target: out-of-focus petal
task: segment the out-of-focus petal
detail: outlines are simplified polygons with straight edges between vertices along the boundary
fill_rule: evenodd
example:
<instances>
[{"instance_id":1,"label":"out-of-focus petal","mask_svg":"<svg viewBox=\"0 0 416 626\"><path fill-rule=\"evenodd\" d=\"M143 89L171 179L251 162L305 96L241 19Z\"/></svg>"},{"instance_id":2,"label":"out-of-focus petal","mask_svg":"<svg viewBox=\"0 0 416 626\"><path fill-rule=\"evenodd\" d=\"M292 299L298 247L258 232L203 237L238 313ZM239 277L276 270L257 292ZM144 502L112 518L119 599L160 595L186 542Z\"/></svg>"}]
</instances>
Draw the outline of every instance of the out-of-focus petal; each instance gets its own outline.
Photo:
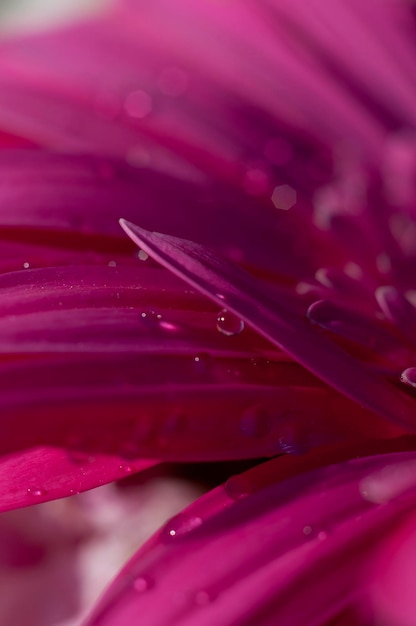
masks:
<instances>
[{"instance_id":1,"label":"out-of-focus petal","mask_svg":"<svg viewBox=\"0 0 416 626\"><path fill-rule=\"evenodd\" d=\"M371 583L366 571L369 558L381 540L387 536L394 524L414 508L415 482L390 480L388 506L368 497L367 486L374 474L399 465L411 472L416 462L415 453L399 453L364 458L312 471L252 492L233 490L227 484L206 496L169 522L130 562L112 585L89 621L89 626L127 626L142 616L152 625L258 624L262 626L276 624L288 625L321 624L342 618L349 613L354 624L367 624L369 590ZM278 462L271 461L268 468L269 477Z\"/></svg>"},{"instance_id":2,"label":"out-of-focus petal","mask_svg":"<svg viewBox=\"0 0 416 626\"><path fill-rule=\"evenodd\" d=\"M146 229L158 231L164 229L176 235L194 240L219 250L224 256L249 266L267 269L271 275L279 274L286 275L289 280L305 273L311 274L315 261L307 250L311 232L296 231L289 215L280 220L273 206L261 206L262 218L259 219L259 203L243 191L212 178L195 181L183 180L151 168L135 168L122 161L89 155L65 155L33 150L0 150L0 241L4 239L6 247L12 241L50 246L49 264L53 266L55 258L69 250L76 257L81 251L88 252L93 262L93 251L127 255L131 249L119 229L118 220L122 215L128 220L141 223ZM33 266L48 262L47 254L28 248L23 261ZM299 260L293 259L292 249L299 251ZM7 262L7 258L2 258L0 267ZM326 249L326 243L322 241L322 250Z\"/></svg>"},{"instance_id":3,"label":"out-of-focus petal","mask_svg":"<svg viewBox=\"0 0 416 626\"><path fill-rule=\"evenodd\" d=\"M413 515L397 528L393 530L390 536L380 550L380 554L370 574L374 577L374 581L371 592L372 603L374 612L381 623L391 624L395 626L413 626L416 607L414 591L416 544L415 529L415 516ZM410 481L411 476L407 473L407 477Z\"/></svg>"},{"instance_id":4,"label":"out-of-focus petal","mask_svg":"<svg viewBox=\"0 0 416 626\"><path fill-rule=\"evenodd\" d=\"M297 303L289 292L273 290L252 279L251 276L195 243L156 233L151 233L122 220L121 224L129 236L156 260L208 296L220 306L224 306L247 322L260 333L275 344L283 348L299 362L340 391L375 412L414 431L416 427L414 401L389 382L369 369L360 365L358 361L317 333L297 311Z\"/></svg>"},{"instance_id":5,"label":"out-of-focus petal","mask_svg":"<svg viewBox=\"0 0 416 626\"><path fill-rule=\"evenodd\" d=\"M132 460L127 463L121 461L119 457L94 454L74 449L70 450L48 447L39 447L16 452L0 458L0 512L21 507L29 506L51 500L70 496L87 490L125 477L133 472L137 472L153 465L156 461L138 460Z\"/></svg>"}]
</instances>

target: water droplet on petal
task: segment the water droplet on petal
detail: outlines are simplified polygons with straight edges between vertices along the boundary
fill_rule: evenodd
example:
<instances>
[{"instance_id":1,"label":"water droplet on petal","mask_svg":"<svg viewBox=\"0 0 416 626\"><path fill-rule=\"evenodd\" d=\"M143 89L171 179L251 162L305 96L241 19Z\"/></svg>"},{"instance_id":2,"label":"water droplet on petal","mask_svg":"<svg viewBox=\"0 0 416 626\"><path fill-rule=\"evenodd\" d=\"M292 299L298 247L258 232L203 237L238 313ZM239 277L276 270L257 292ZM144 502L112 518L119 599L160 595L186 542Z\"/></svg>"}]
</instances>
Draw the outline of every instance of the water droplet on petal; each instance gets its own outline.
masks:
<instances>
[{"instance_id":1,"label":"water droplet on petal","mask_svg":"<svg viewBox=\"0 0 416 626\"><path fill-rule=\"evenodd\" d=\"M303 534L306 536L308 536L312 534L312 527L308 525L307 525L303 527Z\"/></svg>"},{"instance_id":2,"label":"water droplet on petal","mask_svg":"<svg viewBox=\"0 0 416 626\"><path fill-rule=\"evenodd\" d=\"M244 328L244 323L242 320L226 309L224 309L217 315L217 327L218 331L227 336L233 336L238 334L242 332Z\"/></svg>"},{"instance_id":3,"label":"water droplet on petal","mask_svg":"<svg viewBox=\"0 0 416 626\"><path fill-rule=\"evenodd\" d=\"M286 211L292 208L296 204L297 198L297 192L290 186L286 184L275 187L273 192L271 198L273 204L277 209Z\"/></svg>"},{"instance_id":4,"label":"water droplet on petal","mask_svg":"<svg viewBox=\"0 0 416 626\"><path fill-rule=\"evenodd\" d=\"M416 465L416 461L406 461L400 463L389 465L380 470L376 471L362 479L359 485L359 491L363 499L376 504L384 504L400 496L410 489L414 490L416 483L415 473Z\"/></svg>"},{"instance_id":5,"label":"water droplet on petal","mask_svg":"<svg viewBox=\"0 0 416 626\"><path fill-rule=\"evenodd\" d=\"M145 310L140 313L140 316L143 321L148 324L154 326L159 325L162 319L162 315L159 313L153 310Z\"/></svg>"},{"instance_id":6,"label":"water droplet on petal","mask_svg":"<svg viewBox=\"0 0 416 626\"><path fill-rule=\"evenodd\" d=\"M413 387L416 387L416 367L410 367L405 370L401 373L400 378L401 382L402 382Z\"/></svg>"},{"instance_id":7,"label":"water droplet on petal","mask_svg":"<svg viewBox=\"0 0 416 626\"><path fill-rule=\"evenodd\" d=\"M207 353L199 353L194 357L193 362L193 369L196 374L200 375L204 375L208 373L211 367L212 361L212 357Z\"/></svg>"},{"instance_id":8,"label":"water droplet on petal","mask_svg":"<svg viewBox=\"0 0 416 626\"><path fill-rule=\"evenodd\" d=\"M133 585L134 589L139 593L143 593L154 587L154 580L147 576L141 575L134 580Z\"/></svg>"},{"instance_id":9,"label":"water droplet on petal","mask_svg":"<svg viewBox=\"0 0 416 626\"><path fill-rule=\"evenodd\" d=\"M241 417L239 426L241 431L245 436L254 438L259 437L263 437L270 433L272 429L273 423L271 416L264 408L256 406L247 409Z\"/></svg>"},{"instance_id":10,"label":"water droplet on petal","mask_svg":"<svg viewBox=\"0 0 416 626\"><path fill-rule=\"evenodd\" d=\"M170 541L177 538L182 537L186 535L200 526L203 522L201 518L193 516L190 517L186 514L183 513L176 516L169 521L166 525L163 531L163 535L166 539Z\"/></svg>"},{"instance_id":11,"label":"water droplet on petal","mask_svg":"<svg viewBox=\"0 0 416 626\"><path fill-rule=\"evenodd\" d=\"M137 254L138 258L142 261L146 261L149 257L149 256L144 250L140 249Z\"/></svg>"},{"instance_id":12,"label":"water droplet on petal","mask_svg":"<svg viewBox=\"0 0 416 626\"><path fill-rule=\"evenodd\" d=\"M28 269L30 266L29 262L25 262L24 261L23 266L24 269Z\"/></svg>"},{"instance_id":13,"label":"water droplet on petal","mask_svg":"<svg viewBox=\"0 0 416 626\"><path fill-rule=\"evenodd\" d=\"M44 489L39 487L29 487L27 490L28 495L36 497L42 497L46 495L47 494L47 490Z\"/></svg>"}]
</instances>

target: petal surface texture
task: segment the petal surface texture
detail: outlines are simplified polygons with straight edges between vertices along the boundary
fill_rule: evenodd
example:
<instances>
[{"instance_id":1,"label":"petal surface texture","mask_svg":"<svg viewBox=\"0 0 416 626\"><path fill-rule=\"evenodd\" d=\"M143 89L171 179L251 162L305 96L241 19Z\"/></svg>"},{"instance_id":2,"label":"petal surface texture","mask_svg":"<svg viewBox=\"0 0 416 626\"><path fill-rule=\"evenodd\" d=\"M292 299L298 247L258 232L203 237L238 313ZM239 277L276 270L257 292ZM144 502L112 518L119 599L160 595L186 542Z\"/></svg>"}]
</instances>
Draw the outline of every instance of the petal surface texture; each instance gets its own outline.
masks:
<instances>
[{"instance_id":1,"label":"petal surface texture","mask_svg":"<svg viewBox=\"0 0 416 626\"><path fill-rule=\"evenodd\" d=\"M413 512L415 494L414 470L416 461L414 453L403 452L348 461L261 486L261 472L257 468L255 478L250 472L206 495L168 523L129 563L116 580L87 624L91 626L127 626L140 618L148 625L181 624L281 624L286 625L325 624L348 618L355 624L368 624L368 601L373 578L368 574L367 565L396 524ZM279 477L279 465L285 459L277 459L261 467L265 475Z\"/></svg>"}]
</instances>

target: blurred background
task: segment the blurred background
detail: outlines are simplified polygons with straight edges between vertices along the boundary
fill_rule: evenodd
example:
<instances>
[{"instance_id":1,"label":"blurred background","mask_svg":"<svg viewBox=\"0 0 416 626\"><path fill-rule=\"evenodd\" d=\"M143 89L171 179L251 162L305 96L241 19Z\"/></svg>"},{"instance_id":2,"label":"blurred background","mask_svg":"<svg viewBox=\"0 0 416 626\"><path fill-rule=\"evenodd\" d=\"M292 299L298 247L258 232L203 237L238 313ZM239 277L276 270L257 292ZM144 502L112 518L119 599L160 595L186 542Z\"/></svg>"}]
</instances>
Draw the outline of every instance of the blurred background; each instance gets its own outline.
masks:
<instances>
[{"instance_id":1,"label":"blurred background","mask_svg":"<svg viewBox=\"0 0 416 626\"><path fill-rule=\"evenodd\" d=\"M78 18L104 9L111 0L0 0L0 36L6 36L16 32L27 31L32 31L46 28L57 24L70 22Z\"/></svg>"}]
</instances>

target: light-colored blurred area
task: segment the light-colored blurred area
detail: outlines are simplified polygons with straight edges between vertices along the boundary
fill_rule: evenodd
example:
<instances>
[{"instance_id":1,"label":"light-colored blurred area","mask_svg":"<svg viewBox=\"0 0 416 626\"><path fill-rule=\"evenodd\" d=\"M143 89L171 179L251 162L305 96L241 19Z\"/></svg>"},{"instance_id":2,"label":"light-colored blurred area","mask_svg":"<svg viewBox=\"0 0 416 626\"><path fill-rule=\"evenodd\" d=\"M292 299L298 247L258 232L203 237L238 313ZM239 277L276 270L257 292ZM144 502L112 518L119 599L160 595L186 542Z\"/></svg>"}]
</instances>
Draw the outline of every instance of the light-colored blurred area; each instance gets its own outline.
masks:
<instances>
[{"instance_id":1,"label":"light-colored blurred area","mask_svg":"<svg viewBox=\"0 0 416 626\"><path fill-rule=\"evenodd\" d=\"M200 495L201 489L185 480L160 474L129 486L108 485L76 496L6 513L0 514L0 626L79 626L105 588L135 551L164 523Z\"/></svg>"},{"instance_id":2,"label":"light-colored blurred area","mask_svg":"<svg viewBox=\"0 0 416 626\"><path fill-rule=\"evenodd\" d=\"M64 24L95 13L105 10L106 6L111 3L111 0L0 0L0 36L8 36L14 33L36 31L57 25Z\"/></svg>"}]
</instances>

